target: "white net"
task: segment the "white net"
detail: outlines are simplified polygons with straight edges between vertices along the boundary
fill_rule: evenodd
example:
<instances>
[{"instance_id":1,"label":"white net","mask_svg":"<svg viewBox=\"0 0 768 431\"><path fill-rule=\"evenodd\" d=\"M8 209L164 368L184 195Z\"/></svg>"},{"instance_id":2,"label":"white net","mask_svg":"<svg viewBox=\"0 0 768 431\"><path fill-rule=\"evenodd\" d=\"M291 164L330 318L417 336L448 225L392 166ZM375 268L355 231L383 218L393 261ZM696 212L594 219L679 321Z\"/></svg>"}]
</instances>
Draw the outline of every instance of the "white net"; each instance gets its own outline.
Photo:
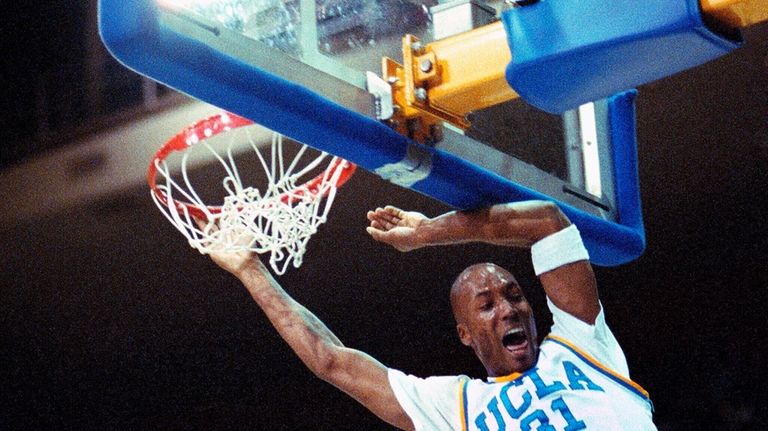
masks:
<instances>
[{"instance_id":1,"label":"white net","mask_svg":"<svg viewBox=\"0 0 768 431\"><path fill-rule=\"evenodd\" d=\"M196 147L203 146L224 169L224 178L220 181L226 195L221 206L208 206L201 198L188 170L191 151L182 151L179 166L172 170L165 158L156 158L154 164L158 174L152 197L165 216L187 239L190 245L202 253L252 251L260 254L269 253L269 262L276 274L283 274L291 264L297 268L301 265L308 240L326 220L342 176L349 175L352 165L345 160L315 151L305 145L300 145L293 155L287 155L282 136L274 132L270 143L261 149L248 126L236 130L227 130L227 144L209 142L207 138L191 143ZM243 157L255 158L255 165L263 171L262 186L258 187L243 181L235 160L236 149L238 163L245 164ZM242 152L244 139L246 152Z\"/></svg>"}]
</instances>

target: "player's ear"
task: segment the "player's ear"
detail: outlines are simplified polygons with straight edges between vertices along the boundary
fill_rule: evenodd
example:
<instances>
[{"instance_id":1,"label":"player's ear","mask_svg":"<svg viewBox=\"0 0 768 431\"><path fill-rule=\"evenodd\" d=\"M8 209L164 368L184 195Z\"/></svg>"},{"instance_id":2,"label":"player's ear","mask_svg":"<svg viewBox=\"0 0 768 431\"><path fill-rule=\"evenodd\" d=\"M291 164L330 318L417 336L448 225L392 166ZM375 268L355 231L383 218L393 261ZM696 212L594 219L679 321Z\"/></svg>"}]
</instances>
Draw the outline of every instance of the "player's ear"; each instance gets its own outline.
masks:
<instances>
[{"instance_id":1,"label":"player's ear","mask_svg":"<svg viewBox=\"0 0 768 431\"><path fill-rule=\"evenodd\" d=\"M462 343L466 346L471 346L472 338L465 324L464 323L460 323L456 325L458 335Z\"/></svg>"}]
</instances>

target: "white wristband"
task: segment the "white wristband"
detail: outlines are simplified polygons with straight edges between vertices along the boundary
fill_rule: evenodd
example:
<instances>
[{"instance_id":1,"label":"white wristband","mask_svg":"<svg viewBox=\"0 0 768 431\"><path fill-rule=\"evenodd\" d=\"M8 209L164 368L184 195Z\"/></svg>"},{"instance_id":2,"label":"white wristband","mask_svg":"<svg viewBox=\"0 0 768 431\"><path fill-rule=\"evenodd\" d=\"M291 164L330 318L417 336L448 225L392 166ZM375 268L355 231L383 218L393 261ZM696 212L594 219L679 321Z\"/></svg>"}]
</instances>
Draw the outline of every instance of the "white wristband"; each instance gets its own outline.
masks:
<instances>
[{"instance_id":1,"label":"white wristband","mask_svg":"<svg viewBox=\"0 0 768 431\"><path fill-rule=\"evenodd\" d=\"M533 244L531 248L532 261L535 273L537 276L569 263L589 259L588 252L584 246L578 230L575 225L571 225L564 229L546 237Z\"/></svg>"}]
</instances>

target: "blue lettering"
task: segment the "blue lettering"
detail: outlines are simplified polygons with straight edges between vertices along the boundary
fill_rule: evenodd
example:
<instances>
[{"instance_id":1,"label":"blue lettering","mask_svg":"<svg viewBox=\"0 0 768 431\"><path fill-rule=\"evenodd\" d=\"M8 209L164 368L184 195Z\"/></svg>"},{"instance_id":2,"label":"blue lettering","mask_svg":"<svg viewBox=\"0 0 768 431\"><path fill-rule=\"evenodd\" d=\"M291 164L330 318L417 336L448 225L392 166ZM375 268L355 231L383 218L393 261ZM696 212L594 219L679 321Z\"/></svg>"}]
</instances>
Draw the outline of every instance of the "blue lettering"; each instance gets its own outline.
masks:
<instances>
[{"instance_id":1,"label":"blue lettering","mask_svg":"<svg viewBox=\"0 0 768 431\"><path fill-rule=\"evenodd\" d=\"M498 399L494 397L488 404L487 408L492 414L496 422L497 428L500 431L505 429L505 422L503 417L498 407ZM476 426L482 431L489 431L489 428L486 422L487 415L485 413L481 413L475 420Z\"/></svg>"},{"instance_id":2,"label":"blue lettering","mask_svg":"<svg viewBox=\"0 0 768 431\"><path fill-rule=\"evenodd\" d=\"M536 394L539 399L541 399L552 393L566 389L562 383L558 381L554 381L552 384L548 385L544 382L538 374L536 370L535 370L529 374L529 376L533 382L536 387Z\"/></svg>"},{"instance_id":3,"label":"blue lettering","mask_svg":"<svg viewBox=\"0 0 768 431\"><path fill-rule=\"evenodd\" d=\"M521 431L530 431L534 421L538 421L539 425L536 429L536 431L557 431L553 426L549 424L549 419L543 411L539 409L540 410L536 410L524 418L520 423L520 427Z\"/></svg>"},{"instance_id":4,"label":"blue lettering","mask_svg":"<svg viewBox=\"0 0 768 431\"><path fill-rule=\"evenodd\" d=\"M498 399L494 397L488 404L488 408L493 415L496 421L499 431L505 430L505 422L498 407Z\"/></svg>"},{"instance_id":5,"label":"blue lettering","mask_svg":"<svg viewBox=\"0 0 768 431\"><path fill-rule=\"evenodd\" d=\"M496 425L493 429L504 431L506 427L506 423L499 405L499 399L507 414L514 420L524 417L520 422L520 431L531 431L536 422L537 424L535 431L556 431L555 427L550 424L550 419L544 411L539 409L525 415L531 407L533 399L531 392L527 389L519 395L519 403L516 407L510 397L511 388L521 385L521 378L502 387L498 396L491 399L487 405L487 410L493 417ZM593 382L584 372L571 362L563 360L563 365L570 389L575 390L582 390L586 389L600 391L604 391L601 387ZM576 418L561 396L551 402L552 411L560 414L566 423L564 431L578 431L587 429L585 422ZM550 384L545 383L536 370L534 370L527 375L536 387L536 396L540 399L556 392L566 390L565 386L562 382L555 380ZM478 414L474 422L479 431L492 431L487 423L488 417L487 412ZM514 396L516 391L512 391Z\"/></svg>"},{"instance_id":6,"label":"blue lettering","mask_svg":"<svg viewBox=\"0 0 768 431\"><path fill-rule=\"evenodd\" d=\"M584 422L576 419L572 413L563 399L560 397L551 402L551 407L554 411L558 411L562 415L565 420L567 424L563 431L574 431L583 430L587 428Z\"/></svg>"},{"instance_id":7,"label":"blue lettering","mask_svg":"<svg viewBox=\"0 0 768 431\"><path fill-rule=\"evenodd\" d=\"M481 413L475 420L475 424L478 428L481 431L490 431L488 427L485 422L486 417L486 413Z\"/></svg>"},{"instance_id":8,"label":"blue lettering","mask_svg":"<svg viewBox=\"0 0 768 431\"><path fill-rule=\"evenodd\" d=\"M585 383L588 390L604 391L601 387L593 382L574 364L568 361L564 361L563 364L570 388L574 390L583 390L584 386L579 382Z\"/></svg>"},{"instance_id":9,"label":"blue lettering","mask_svg":"<svg viewBox=\"0 0 768 431\"><path fill-rule=\"evenodd\" d=\"M503 405L506 410L513 419L519 419L522 415L531 405L532 397L527 389L522 395L522 404L518 407L514 407L509 397L509 392L510 386L508 385L501 390L500 397Z\"/></svg>"}]
</instances>

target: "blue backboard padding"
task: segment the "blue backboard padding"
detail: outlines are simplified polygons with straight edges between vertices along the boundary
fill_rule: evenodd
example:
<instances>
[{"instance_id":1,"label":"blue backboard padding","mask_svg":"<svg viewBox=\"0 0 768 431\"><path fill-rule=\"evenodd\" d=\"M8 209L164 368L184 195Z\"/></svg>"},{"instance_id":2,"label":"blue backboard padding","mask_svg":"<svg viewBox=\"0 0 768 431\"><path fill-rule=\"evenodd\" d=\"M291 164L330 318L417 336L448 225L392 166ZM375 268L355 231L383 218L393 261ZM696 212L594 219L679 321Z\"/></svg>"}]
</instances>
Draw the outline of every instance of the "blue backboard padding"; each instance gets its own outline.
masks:
<instances>
[{"instance_id":1,"label":"blue backboard padding","mask_svg":"<svg viewBox=\"0 0 768 431\"><path fill-rule=\"evenodd\" d=\"M405 159L408 146L416 144L377 121L354 112L300 86L265 72L215 50L202 43L159 27L154 16L156 12L152 1L99 0L99 20L101 36L111 53L129 68L191 96L251 119L267 127L314 147L343 157L370 171ZM459 209L472 209L499 203L532 199L552 200L552 198L508 180L441 150L423 147L432 154L432 166L429 176L409 187ZM627 163L617 175L629 192L619 190L620 206L629 210L632 217L617 223L590 215L562 202L558 202L568 216L580 229L593 263L605 266L619 265L635 259L642 253L645 243L640 213L636 163ZM620 142L613 137L615 151L619 155L635 152L633 93L616 97L611 103L612 114L618 121Z\"/></svg>"},{"instance_id":2,"label":"blue backboard padding","mask_svg":"<svg viewBox=\"0 0 768 431\"><path fill-rule=\"evenodd\" d=\"M611 119L612 146L615 169L615 187L617 191L617 204L620 220L613 222L588 214L562 202L557 202L573 223L578 226L593 263L603 266L614 266L634 260L642 254L646 246L639 191L635 123L635 105L636 91L632 90L612 97L608 100ZM548 196L523 186L466 162L450 154L432 149L434 154L432 174L426 179L415 184L413 189L460 208L476 208L504 202L534 199L553 200ZM462 183L456 183L456 177L463 178Z\"/></svg>"},{"instance_id":3,"label":"blue backboard padding","mask_svg":"<svg viewBox=\"0 0 768 431\"><path fill-rule=\"evenodd\" d=\"M505 11L502 16L510 48L513 54L506 71L507 81L527 102L543 110L553 113L561 113L587 102L601 99L696 66L721 56L738 47L741 42L724 38L710 31L702 21L698 0L542 0L534 4Z\"/></svg>"}]
</instances>

